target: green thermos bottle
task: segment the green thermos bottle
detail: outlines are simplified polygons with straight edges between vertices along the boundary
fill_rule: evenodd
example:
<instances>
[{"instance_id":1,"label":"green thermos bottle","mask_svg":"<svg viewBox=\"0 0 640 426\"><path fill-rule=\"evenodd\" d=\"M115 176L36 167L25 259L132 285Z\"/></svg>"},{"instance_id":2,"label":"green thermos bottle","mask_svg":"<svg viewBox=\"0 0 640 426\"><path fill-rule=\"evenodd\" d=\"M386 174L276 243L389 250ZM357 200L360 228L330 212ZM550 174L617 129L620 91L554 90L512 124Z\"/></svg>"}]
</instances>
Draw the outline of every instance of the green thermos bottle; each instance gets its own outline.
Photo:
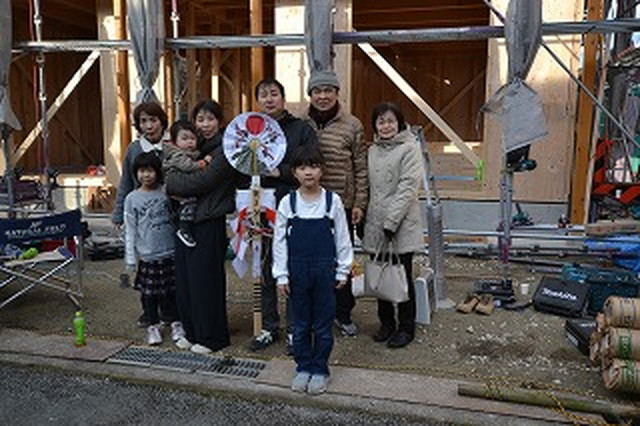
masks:
<instances>
[{"instance_id":1,"label":"green thermos bottle","mask_svg":"<svg viewBox=\"0 0 640 426\"><path fill-rule=\"evenodd\" d=\"M77 347L86 346L85 331L85 319L83 315L82 311L76 311L75 317L73 321L73 325L75 336L75 344Z\"/></svg>"}]
</instances>

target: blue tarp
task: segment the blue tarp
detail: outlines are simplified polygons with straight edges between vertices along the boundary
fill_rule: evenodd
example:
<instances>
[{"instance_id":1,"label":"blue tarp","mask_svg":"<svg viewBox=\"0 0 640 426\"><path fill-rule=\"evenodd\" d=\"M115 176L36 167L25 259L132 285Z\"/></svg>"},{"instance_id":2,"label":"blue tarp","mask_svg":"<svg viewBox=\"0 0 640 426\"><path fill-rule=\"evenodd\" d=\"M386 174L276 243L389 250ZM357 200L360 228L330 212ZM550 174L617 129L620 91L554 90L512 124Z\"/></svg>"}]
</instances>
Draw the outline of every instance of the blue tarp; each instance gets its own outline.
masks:
<instances>
[{"instance_id":1,"label":"blue tarp","mask_svg":"<svg viewBox=\"0 0 640 426\"><path fill-rule=\"evenodd\" d=\"M588 248L594 250L614 250L620 253L620 256L613 254L613 260L616 265L636 272L640 272L640 235L631 235L625 234L612 236L605 239L595 239L587 240L585 243Z\"/></svg>"}]
</instances>

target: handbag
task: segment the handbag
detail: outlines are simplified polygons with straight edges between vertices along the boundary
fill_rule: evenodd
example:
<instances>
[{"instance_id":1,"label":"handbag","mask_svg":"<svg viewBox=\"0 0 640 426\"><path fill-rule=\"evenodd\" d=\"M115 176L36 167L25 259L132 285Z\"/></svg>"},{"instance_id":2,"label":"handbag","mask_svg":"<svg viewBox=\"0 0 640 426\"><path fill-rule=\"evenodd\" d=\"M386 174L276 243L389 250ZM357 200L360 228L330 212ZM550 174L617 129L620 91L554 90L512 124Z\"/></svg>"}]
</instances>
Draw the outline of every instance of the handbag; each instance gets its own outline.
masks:
<instances>
[{"instance_id":1,"label":"handbag","mask_svg":"<svg viewBox=\"0 0 640 426\"><path fill-rule=\"evenodd\" d=\"M384 253L382 248L376 252L373 259L368 261L365 265L365 289L370 289L373 296L394 303L401 303L409 300L408 283L404 267L400 262L398 254L393 249L393 244L390 240L386 253Z\"/></svg>"}]
</instances>

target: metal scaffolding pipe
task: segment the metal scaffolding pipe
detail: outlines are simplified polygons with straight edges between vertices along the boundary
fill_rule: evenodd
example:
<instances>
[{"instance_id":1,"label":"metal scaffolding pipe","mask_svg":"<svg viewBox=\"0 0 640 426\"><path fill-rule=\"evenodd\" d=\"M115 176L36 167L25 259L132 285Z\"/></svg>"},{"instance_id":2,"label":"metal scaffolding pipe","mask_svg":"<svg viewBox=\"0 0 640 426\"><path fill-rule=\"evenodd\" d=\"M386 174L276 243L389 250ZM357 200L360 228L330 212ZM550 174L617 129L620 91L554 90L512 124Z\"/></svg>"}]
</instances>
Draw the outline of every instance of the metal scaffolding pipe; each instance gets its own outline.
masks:
<instances>
[{"instance_id":1,"label":"metal scaffolding pipe","mask_svg":"<svg viewBox=\"0 0 640 426\"><path fill-rule=\"evenodd\" d=\"M572 71L569 68L553 50L543 41L541 41L541 47L545 49L548 53L565 72L584 92L592 101L611 121L626 136L628 140L635 144L637 148L640 148L640 143L636 142L634 136L629 131L596 97L584 84L580 79L573 75ZM484 0L486 4L490 9L498 18L501 22L505 22L505 18L500 11L495 8L488 0ZM623 145L628 159L629 157L628 146L623 139Z\"/></svg>"},{"instance_id":2,"label":"metal scaffolding pipe","mask_svg":"<svg viewBox=\"0 0 640 426\"><path fill-rule=\"evenodd\" d=\"M511 233L511 239L530 239L545 240L568 241L582 242L588 239L605 241L610 238L605 237L601 237L581 235L559 235L544 233ZM478 231L455 229L446 229L443 231L444 235L461 236L501 237L505 236L503 232L495 231ZM638 239L620 237L616 237L615 242L638 243Z\"/></svg>"},{"instance_id":3,"label":"metal scaffolding pipe","mask_svg":"<svg viewBox=\"0 0 640 426\"><path fill-rule=\"evenodd\" d=\"M49 159L49 132L48 123L46 115L47 109L47 97L45 81L45 59L44 50L37 53L35 60L37 67L37 74L38 96L40 111L40 122L43 146L44 173L45 179L45 194L46 208L51 209L51 194L50 175L51 173ZM41 12L41 0L33 0L33 25L35 37L35 42L42 42L42 32L43 20Z\"/></svg>"},{"instance_id":4,"label":"metal scaffolding pipe","mask_svg":"<svg viewBox=\"0 0 640 426\"><path fill-rule=\"evenodd\" d=\"M177 119L181 116L180 106L181 94L179 66L180 62L179 53L178 49L173 49L173 80L172 78L173 90L174 118ZM172 34L173 38L178 38L179 34L179 26L180 16L178 10L177 0L172 0L171 5L171 13L170 18L172 25Z\"/></svg>"},{"instance_id":5,"label":"metal scaffolding pipe","mask_svg":"<svg viewBox=\"0 0 640 426\"><path fill-rule=\"evenodd\" d=\"M351 32L334 32L333 37L334 44L434 42L464 40L482 40L504 37L504 26L476 26L470 27L436 28L407 30L390 30ZM166 47L171 49L219 48L265 47L270 46L304 45L304 34L266 34L264 35L229 36L197 36L177 38L167 38L165 42ZM14 51L51 52L69 51L118 50L130 49L130 42L126 40L51 40L47 41L24 41L14 43ZM592 32L606 33L617 32L640 32L640 20L628 18L605 21L592 21L547 23L542 25L543 35L582 34Z\"/></svg>"}]
</instances>

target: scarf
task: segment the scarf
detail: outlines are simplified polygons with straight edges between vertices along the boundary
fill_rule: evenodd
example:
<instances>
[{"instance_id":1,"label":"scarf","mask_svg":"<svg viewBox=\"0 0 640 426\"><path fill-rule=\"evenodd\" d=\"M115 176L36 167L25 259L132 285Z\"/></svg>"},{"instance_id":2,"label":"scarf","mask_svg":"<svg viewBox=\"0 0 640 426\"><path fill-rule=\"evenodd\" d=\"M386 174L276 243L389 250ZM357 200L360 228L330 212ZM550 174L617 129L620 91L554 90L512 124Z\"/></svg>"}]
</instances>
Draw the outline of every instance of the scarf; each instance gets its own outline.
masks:
<instances>
[{"instance_id":1,"label":"scarf","mask_svg":"<svg viewBox=\"0 0 640 426\"><path fill-rule=\"evenodd\" d=\"M309 118L313 119L319 128L323 128L328 122L335 118L338 113L340 106L337 101L333 107L326 111L321 111L317 109L312 105L310 105L309 114Z\"/></svg>"}]
</instances>

